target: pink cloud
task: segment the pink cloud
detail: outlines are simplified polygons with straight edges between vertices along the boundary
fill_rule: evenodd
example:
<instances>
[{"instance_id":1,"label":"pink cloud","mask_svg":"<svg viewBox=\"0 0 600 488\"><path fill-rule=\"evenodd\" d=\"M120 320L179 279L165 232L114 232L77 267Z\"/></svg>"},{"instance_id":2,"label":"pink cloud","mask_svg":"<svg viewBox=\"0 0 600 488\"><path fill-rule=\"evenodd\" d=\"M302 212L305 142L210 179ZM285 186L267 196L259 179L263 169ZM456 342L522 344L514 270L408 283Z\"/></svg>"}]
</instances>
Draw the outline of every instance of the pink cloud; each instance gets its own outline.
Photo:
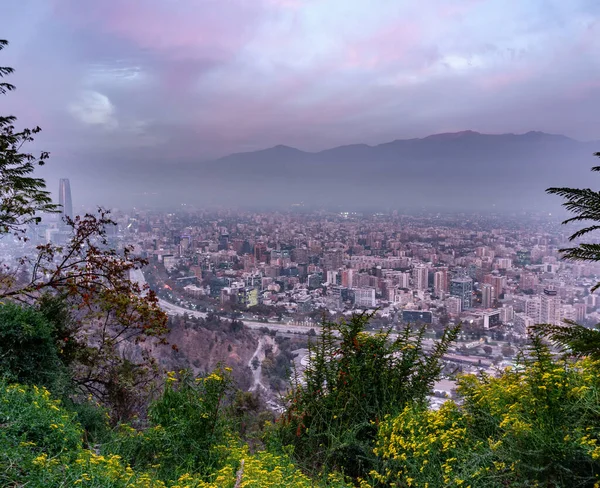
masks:
<instances>
[{"instance_id":1,"label":"pink cloud","mask_svg":"<svg viewBox=\"0 0 600 488\"><path fill-rule=\"evenodd\" d=\"M461 17L471 11L476 5L480 4L482 0L465 0L450 2L444 0L438 11L440 16L447 18L452 18Z\"/></svg>"},{"instance_id":2,"label":"pink cloud","mask_svg":"<svg viewBox=\"0 0 600 488\"><path fill-rule=\"evenodd\" d=\"M55 9L59 17L77 27L96 32L110 41L125 42L122 56L139 54L145 64L144 68L153 72L159 79L163 88L176 97L182 96L191 89L203 73L230 62L235 58L253 36L267 5L267 0L248 1L242 0L206 0L202 2L167 2L160 0L119 0L84 2L80 0L54 0Z\"/></svg>"},{"instance_id":3,"label":"pink cloud","mask_svg":"<svg viewBox=\"0 0 600 488\"><path fill-rule=\"evenodd\" d=\"M513 85L524 83L534 77L535 71L531 68L522 68L514 71L510 71L490 74L484 76L478 80L478 83L484 90L495 91L503 89Z\"/></svg>"},{"instance_id":4,"label":"pink cloud","mask_svg":"<svg viewBox=\"0 0 600 488\"><path fill-rule=\"evenodd\" d=\"M370 70L388 66L392 64L414 62L422 51L423 31L415 22L403 21L394 23L364 39L350 44L346 46L343 65L348 68L366 69Z\"/></svg>"},{"instance_id":5,"label":"pink cloud","mask_svg":"<svg viewBox=\"0 0 600 488\"><path fill-rule=\"evenodd\" d=\"M140 48L161 52L166 52L175 57L217 56L230 55L243 46L252 32L252 29L264 7L261 2L247 2L240 0L223 1L219 0L210 0L202 3L188 2L165 2L154 0L118 0L91 2L82 2L78 0L55 0L56 12L71 22L107 33L130 42Z\"/></svg>"}]
</instances>

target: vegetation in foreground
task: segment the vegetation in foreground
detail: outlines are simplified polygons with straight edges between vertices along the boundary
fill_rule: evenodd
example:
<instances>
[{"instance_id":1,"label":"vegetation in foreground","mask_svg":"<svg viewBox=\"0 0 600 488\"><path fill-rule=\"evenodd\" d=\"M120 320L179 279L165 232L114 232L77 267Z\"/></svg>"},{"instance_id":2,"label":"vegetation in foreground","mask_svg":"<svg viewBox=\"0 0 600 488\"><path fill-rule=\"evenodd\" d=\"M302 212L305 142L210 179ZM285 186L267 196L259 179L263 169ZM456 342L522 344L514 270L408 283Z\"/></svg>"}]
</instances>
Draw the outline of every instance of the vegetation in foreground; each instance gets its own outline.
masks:
<instances>
[{"instance_id":1,"label":"vegetation in foreground","mask_svg":"<svg viewBox=\"0 0 600 488\"><path fill-rule=\"evenodd\" d=\"M46 487L58 486L131 487L222 487L395 486L418 487L600 486L600 417L598 413L600 393L600 362L590 357L577 360L553 358L547 346L537 335L517 368L505 370L499 377L464 375L459 380L459 402L448 401L437 411L431 411L418 395L403 402L378 403L373 392L370 396L354 395L353 388L328 394L290 404L288 411L274 424L267 424L261 431L262 444L251 451L240 432L229 370L221 368L204 377L195 378L184 372L167 374L161 394L149 406L146 419L111 426L108 415L97 405L76 406L57 398L45 386L0 381L0 485ZM371 358L362 363L355 356L352 361L357 376L372 373ZM381 407L389 412L377 420L366 420ZM313 361L314 374L327 372ZM348 362L338 357L337 368L348 367ZM317 415L325 418L317 430ZM292 398L302 398L296 389ZM325 422L331 414L331 426Z\"/></svg>"}]
</instances>

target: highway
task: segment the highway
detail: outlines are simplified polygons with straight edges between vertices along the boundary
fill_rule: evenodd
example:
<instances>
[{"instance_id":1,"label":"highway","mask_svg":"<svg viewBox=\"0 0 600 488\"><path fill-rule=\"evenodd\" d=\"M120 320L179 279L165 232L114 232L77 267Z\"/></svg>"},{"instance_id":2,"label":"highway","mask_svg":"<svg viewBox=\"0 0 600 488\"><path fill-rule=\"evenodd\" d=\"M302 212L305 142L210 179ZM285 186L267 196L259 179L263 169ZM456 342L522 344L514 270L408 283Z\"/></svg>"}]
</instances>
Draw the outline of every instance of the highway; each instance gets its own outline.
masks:
<instances>
[{"instance_id":1,"label":"highway","mask_svg":"<svg viewBox=\"0 0 600 488\"><path fill-rule=\"evenodd\" d=\"M265 322L255 321L240 318L244 325L251 329L267 328L275 331L284 333L288 332L298 334L308 334L311 329L311 327L282 323ZM189 317L203 318L207 317L207 313L188 309L171 303L163 299L159 299L159 305L168 315L175 316L187 314ZM146 281L141 270L138 269L131 271L131 280L138 282L141 286L145 285ZM315 332L318 333L320 328L314 327Z\"/></svg>"},{"instance_id":2,"label":"highway","mask_svg":"<svg viewBox=\"0 0 600 488\"><path fill-rule=\"evenodd\" d=\"M290 333L293 334L308 334L312 328L316 334L320 334L320 327L316 327L302 326L283 323L264 322L248 320L243 318L239 318L247 328L256 329L266 328L284 334ZM203 318L207 316L207 312L202 312L189 309L173 304L163 299L159 299L159 305L169 316L181 316L185 314L192 317ZM146 282L141 270L135 270L131 272L131 279L138 282L143 286ZM433 339L426 338L423 341L426 350L430 350L436 344ZM395 339L398 334L390 334L390 339ZM368 333L376 334L377 331ZM225 320L232 320L228 318Z\"/></svg>"},{"instance_id":3,"label":"highway","mask_svg":"<svg viewBox=\"0 0 600 488\"><path fill-rule=\"evenodd\" d=\"M291 324L253 321L242 318L238 318L249 328L254 329L266 328L277 331L307 334L311 328L306 326L300 326ZM200 318L205 318L208 313L188 309L171 303L161 299L159 299L159 304L164 311L168 314L174 316L187 314L188 316ZM225 320L231 320L229 317Z\"/></svg>"}]
</instances>

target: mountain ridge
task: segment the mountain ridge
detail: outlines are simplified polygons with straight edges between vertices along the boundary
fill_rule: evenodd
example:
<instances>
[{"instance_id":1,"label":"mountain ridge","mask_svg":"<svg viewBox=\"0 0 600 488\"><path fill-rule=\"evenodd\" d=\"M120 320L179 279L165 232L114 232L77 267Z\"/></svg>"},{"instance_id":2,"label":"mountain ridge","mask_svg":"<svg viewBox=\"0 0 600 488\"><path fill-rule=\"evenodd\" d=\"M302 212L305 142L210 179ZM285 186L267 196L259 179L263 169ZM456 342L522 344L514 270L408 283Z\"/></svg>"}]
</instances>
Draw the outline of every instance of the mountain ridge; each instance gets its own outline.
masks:
<instances>
[{"instance_id":1,"label":"mountain ridge","mask_svg":"<svg viewBox=\"0 0 600 488\"><path fill-rule=\"evenodd\" d=\"M253 151L233 154L208 161L189 160L184 164L165 165L160 161L153 162L141 161L131 166L119 165L111 172L104 166L82 166L80 180L118 200L120 205L176 206L181 204L262 208L282 208L300 200L315 207L356 209L421 209L426 207L465 211L492 209L556 211L559 206L556 198L545 194L545 189L551 187L587 187L595 184L597 176L589 171L598 162L593 153L600 151L600 142L583 142L561 135L532 131L521 134L484 134L473 131L436 134L422 138L395 140L372 146L367 144L352 144L311 152L284 145Z\"/></svg>"},{"instance_id":2,"label":"mountain ridge","mask_svg":"<svg viewBox=\"0 0 600 488\"><path fill-rule=\"evenodd\" d=\"M215 159L206 162L226 160L230 158L254 154L263 154L272 152L276 152L282 155L286 153L291 154L293 153L298 154L315 155L329 153L338 150L377 148L397 143L410 143L440 141L449 141L464 140L467 138L476 138L480 137L493 138L511 138L522 141L535 138L538 140L553 141L570 141L583 144L592 143L596 143L599 141L582 141L560 134L547 133L542 131L530 131L523 133L502 133L498 134L484 133L472 130L463 130L465 131L434 133L430 135L418 138L400 139L395 139L390 141L377 144L357 143L345 144L316 151L309 151L297 148L289 145L281 144L252 151L244 151L231 153Z\"/></svg>"}]
</instances>

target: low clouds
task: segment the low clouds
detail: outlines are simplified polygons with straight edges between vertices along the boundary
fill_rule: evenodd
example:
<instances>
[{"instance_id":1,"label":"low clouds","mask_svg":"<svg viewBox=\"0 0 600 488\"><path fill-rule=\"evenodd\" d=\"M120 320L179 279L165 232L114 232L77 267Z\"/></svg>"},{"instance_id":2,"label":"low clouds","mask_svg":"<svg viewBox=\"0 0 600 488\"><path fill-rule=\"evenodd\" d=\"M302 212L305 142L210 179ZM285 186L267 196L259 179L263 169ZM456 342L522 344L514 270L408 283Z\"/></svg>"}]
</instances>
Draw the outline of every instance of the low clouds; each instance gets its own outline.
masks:
<instances>
[{"instance_id":1,"label":"low clouds","mask_svg":"<svg viewBox=\"0 0 600 488\"><path fill-rule=\"evenodd\" d=\"M115 108L106 95L93 91L85 91L73 102L69 104L68 109L72 116L84 124L94 126L100 127L106 130L115 130L119 127L115 114Z\"/></svg>"},{"instance_id":2,"label":"low clouds","mask_svg":"<svg viewBox=\"0 0 600 488\"><path fill-rule=\"evenodd\" d=\"M13 45L2 53L2 62L18 69L14 81L19 87L8 104L13 113L50 128L49 145L68 163L70 155L92 157L100 152L125 160L152 158L165 162L203 160L229 153L285 144L311 150L356 142L377 143L398 138L418 137L441 131L471 129L486 132L548 131L583 139L598 139L598 107L600 92L600 3L591 0L301 0L24 0L14 3L0 21L0 26Z\"/></svg>"}]
</instances>

